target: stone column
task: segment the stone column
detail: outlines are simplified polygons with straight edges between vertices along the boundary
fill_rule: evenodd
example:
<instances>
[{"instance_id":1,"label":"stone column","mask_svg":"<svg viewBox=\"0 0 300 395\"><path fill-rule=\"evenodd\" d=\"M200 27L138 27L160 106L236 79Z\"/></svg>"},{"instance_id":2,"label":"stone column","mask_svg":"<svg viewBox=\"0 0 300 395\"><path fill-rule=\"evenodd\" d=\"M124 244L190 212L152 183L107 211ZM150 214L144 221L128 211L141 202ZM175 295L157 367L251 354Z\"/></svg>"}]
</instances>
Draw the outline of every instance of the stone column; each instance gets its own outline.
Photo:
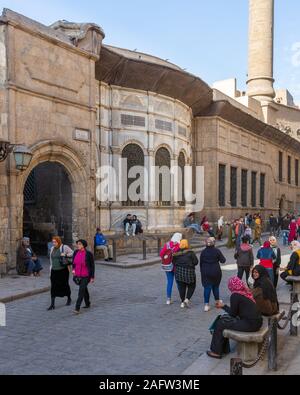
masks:
<instances>
[{"instance_id":1,"label":"stone column","mask_svg":"<svg viewBox=\"0 0 300 395\"><path fill-rule=\"evenodd\" d=\"M248 77L248 95L260 101L271 101L275 96L275 92L273 86L274 81L273 76L273 55L274 33L274 0L249 0L249 10L250 14L249 19L249 54Z\"/></svg>"}]
</instances>

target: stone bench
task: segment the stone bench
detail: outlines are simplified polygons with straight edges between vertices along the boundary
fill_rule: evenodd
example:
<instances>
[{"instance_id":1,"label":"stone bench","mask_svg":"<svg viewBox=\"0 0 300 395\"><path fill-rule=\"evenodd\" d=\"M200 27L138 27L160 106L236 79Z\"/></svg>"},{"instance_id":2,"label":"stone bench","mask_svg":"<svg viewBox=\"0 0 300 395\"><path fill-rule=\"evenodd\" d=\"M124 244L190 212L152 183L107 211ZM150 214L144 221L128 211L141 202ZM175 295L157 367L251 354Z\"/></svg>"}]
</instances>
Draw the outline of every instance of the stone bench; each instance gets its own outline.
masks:
<instances>
[{"instance_id":1,"label":"stone bench","mask_svg":"<svg viewBox=\"0 0 300 395\"><path fill-rule=\"evenodd\" d=\"M237 352L239 357L245 362L253 362L257 358L259 350L259 344L263 343L268 333L268 327L263 326L259 331L255 332L242 332L226 329L223 332L223 337L233 340L237 342Z\"/></svg>"},{"instance_id":2,"label":"stone bench","mask_svg":"<svg viewBox=\"0 0 300 395\"><path fill-rule=\"evenodd\" d=\"M257 358L259 350L259 345L263 343L267 335L268 335L269 329L273 322L276 321L276 323L273 327L269 339L270 339L268 347L268 366L270 370L277 370L277 324L284 316L286 312L282 311L275 315L271 316L263 316L263 326L259 331L255 332L241 332L227 329L223 331L223 337L233 340L237 342L237 352L240 359L245 362L253 362Z\"/></svg>"}]
</instances>

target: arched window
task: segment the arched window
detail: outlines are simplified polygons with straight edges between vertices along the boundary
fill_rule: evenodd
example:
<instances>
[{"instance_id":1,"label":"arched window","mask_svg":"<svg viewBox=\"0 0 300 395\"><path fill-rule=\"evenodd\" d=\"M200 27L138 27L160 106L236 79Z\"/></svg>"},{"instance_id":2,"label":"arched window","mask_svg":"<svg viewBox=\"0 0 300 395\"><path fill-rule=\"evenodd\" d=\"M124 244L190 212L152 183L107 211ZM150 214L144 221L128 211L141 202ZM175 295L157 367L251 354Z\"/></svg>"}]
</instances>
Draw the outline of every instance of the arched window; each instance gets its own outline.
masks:
<instances>
[{"instance_id":1,"label":"arched window","mask_svg":"<svg viewBox=\"0 0 300 395\"><path fill-rule=\"evenodd\" d=\"M157 201L158 205L165 206L171 206L171 176L170 172L171 166L171 159L169 151L165 148L160 148L157 152L155 157L156 175L156 191Z\"/></svg>"},{"instance_id":2,"label":"arched window","mask_svg":"<svg viewBox=\"0 0 300 395\"><path fill-rule=\"evenodd\" d=\"M142 149L139 145L135 144L129 144L122 150L122 159L127 159L127 200L122 202L122 206L143 206L145 202L141 199L131 199L130 192L130 186L144 175L138 174L133 178L129 177L129 173L132 168L137 166L144 168L144 153ZM140 186L135 190L135 193L141 196L143 192Z\"/></svg>"},{"instance_id":3,"label":"arched window","mask_svg":"<svg viewBox=\"0 0 300 395\"><path fill-rule=\"evenodd\" d=\"M185 156L183 152L181 152L178 158L179 176L178 184L179 194L179 202L178 202L180 206L185 206L185 190L184 173L184 169L186 165L186 163Z\"/></svg>"}]
</instances>

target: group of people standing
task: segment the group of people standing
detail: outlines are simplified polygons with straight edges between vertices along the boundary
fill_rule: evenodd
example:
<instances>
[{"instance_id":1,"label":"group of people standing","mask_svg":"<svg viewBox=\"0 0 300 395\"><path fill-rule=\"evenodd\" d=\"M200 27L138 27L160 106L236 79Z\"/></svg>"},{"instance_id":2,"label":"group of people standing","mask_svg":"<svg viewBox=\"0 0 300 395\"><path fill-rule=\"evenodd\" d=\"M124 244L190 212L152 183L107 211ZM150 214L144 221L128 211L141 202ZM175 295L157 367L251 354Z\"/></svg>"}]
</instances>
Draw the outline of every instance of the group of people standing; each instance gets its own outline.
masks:
<instances>
[{"instance_id":1,"label":"group of people standing","mask_svg":"<svg viewBox=\"0 0 300 395\"><path fill-rule=\"evenodd\" d=\"M209 237L206 241L206 246L198 258L189 247L188 241L183 239L181 233L176 233L169 242L165 244L161 252L162 268L166 272L167 286L167 305L172 304L172 292L174 281L176 282L181 302L181 308L191 307L191 300L195 291L197 282L196 268L199 263L204 297L204 312L210 311L210 297L213 292L216 308L224 310L225 314L219 315L210 329L213 335L210 349L207 353L210 357L219 359L230 351L228 339L224 339L223 332L225 328L245 332L254 332L260 329L263 323L262 316L275 316L279 311L279 305L276 290L280 272L282 279L286 281L287 277L293 275L300 276L300 243L295 240L291 242L292 253L288 266L281 270L281 251L275 236L271 236L258 251L256 257L260 263L255 266L254 262L255 258L250 238L243 234L234 256L237 262L238 274L229 280L228 287L231 294L230 306L225 305L220 297L220 286L222 279L221 265L226 263L226 259L220 250L215 245L215 238ZM261 225L258 215L252 219L256 224ZM253 279L253 284L250 288L249 280L251 274ZM246 281L242 281L245 273ZM243 221L245 227L249 225Z\"/></svg>"},{"instance_id":2,"label":"group of people standing","mask_svg":"<svg viewBox=\"0 0 300 395\"><path fill-rule=\"evenodd\" d=\"M210 311L209 302L212 291L216 300L216 307L222 303L219 294L219 288L222 277L222 273L220 265L225 263L226 259L220 250L215 247L215 239L211 237L207 239L206 247L198 259L195 253L189 247L188 240L182 239L182 234L176 233L169 242L165 244L160 254L162 261L162 269L166 272L167 286L167 304L170 305L172 300L172 290L175 279L181 299L181 308L190 307L191 299L196 288L196 267L200 262L200 268L202 283L204 289L205 311Z\"/></svg>"}]
</instances>

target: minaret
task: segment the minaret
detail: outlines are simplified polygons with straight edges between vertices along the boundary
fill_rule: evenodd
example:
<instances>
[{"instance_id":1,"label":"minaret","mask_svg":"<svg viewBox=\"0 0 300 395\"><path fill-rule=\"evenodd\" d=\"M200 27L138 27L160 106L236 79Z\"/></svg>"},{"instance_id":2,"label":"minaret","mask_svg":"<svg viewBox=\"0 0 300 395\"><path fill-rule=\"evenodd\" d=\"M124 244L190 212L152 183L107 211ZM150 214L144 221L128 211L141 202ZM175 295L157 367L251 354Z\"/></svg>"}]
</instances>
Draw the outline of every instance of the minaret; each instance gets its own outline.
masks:
<instances>
[{"instance_id":1,"label":"minaret","mask_svg":"<svg viewBox=\"0 0 300 395\"><path fill-rule=\"evenodd\" d=\"M249 21L249 55L248 78L248 95L260 101L271 101L275 96L275 92L273 86L274 81L273 76L273 58L274 36L274 0L249 0L249 10L250 14Z\"/></svg>"}]
</instances>

